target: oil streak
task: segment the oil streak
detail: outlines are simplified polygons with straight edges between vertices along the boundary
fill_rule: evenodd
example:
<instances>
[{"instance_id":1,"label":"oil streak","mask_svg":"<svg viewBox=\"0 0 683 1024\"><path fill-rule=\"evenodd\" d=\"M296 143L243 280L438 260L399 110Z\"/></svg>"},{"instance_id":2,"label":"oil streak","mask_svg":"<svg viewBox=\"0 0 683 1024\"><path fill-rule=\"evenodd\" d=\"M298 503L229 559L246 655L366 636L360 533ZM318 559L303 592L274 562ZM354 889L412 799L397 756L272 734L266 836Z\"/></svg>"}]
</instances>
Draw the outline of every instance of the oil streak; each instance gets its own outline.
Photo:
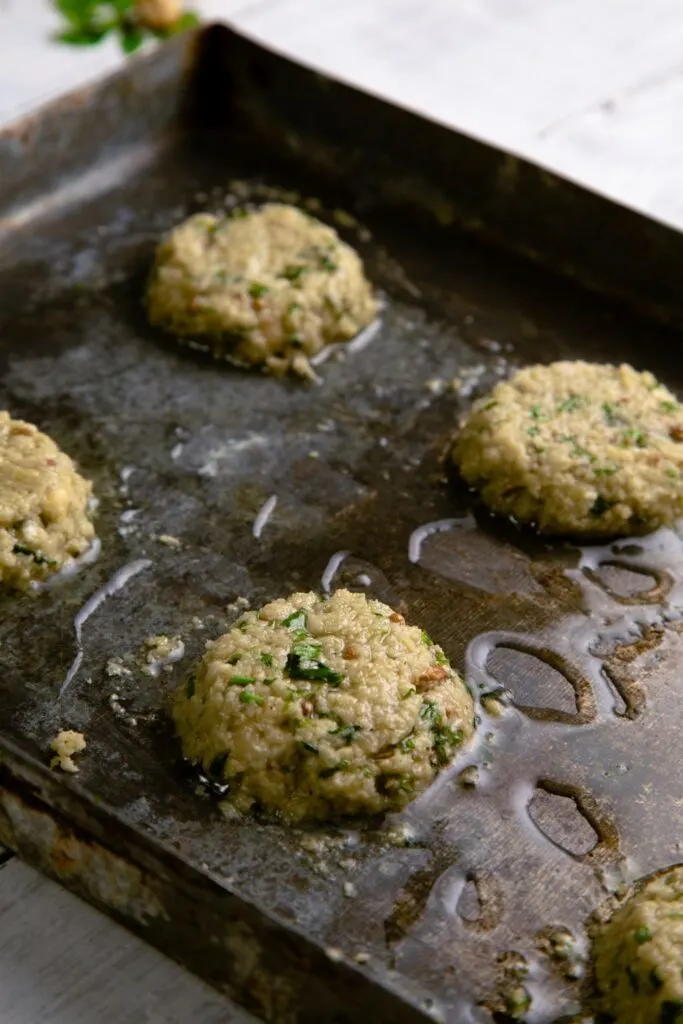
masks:
<instances>
[{"instance_id":1,"label":"oil streak","mask_svg":"<svg viewBox=\"0 0 683 1024\"><path fill-rule=\"evenodd\" d=\"M150 559L138 559L124 566L115 573L113 577L94 593L74 618L74 626L76 646L76 655L59 690L58 699L61 698L79 670L84 654L82 640L82 634L83 626L96 610L103 604L105 600L119 591L135 576L153 564Z\"/></svg>"}]
</instances>

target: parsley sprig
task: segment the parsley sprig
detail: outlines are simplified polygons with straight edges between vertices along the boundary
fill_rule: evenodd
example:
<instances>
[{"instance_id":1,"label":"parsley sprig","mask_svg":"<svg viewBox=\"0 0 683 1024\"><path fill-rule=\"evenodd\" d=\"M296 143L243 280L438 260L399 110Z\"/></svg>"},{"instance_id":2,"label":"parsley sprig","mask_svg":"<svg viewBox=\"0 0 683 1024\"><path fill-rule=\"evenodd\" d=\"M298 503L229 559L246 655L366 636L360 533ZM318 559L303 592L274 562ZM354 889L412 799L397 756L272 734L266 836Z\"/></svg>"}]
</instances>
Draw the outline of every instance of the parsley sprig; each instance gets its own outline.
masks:
<instances>
[{"instance_id":1,"label":"parsley sprig","mask_svg":"<svg viewBox=\"0 0 683 1024\"><path fill-rule=\"evenodd\" d=\"M56 36L57 41L76 46L94 46L113 33L118 37L122 50L127 54L133 53L149 38L165 39L195 26L200 21L193 11L183 11L176 20L169 24L163 24L163 18L156 21L148 20L144 5L132 0L55 0L55 6L63 17L65 23Z\"/></svg>"}]
</instances>

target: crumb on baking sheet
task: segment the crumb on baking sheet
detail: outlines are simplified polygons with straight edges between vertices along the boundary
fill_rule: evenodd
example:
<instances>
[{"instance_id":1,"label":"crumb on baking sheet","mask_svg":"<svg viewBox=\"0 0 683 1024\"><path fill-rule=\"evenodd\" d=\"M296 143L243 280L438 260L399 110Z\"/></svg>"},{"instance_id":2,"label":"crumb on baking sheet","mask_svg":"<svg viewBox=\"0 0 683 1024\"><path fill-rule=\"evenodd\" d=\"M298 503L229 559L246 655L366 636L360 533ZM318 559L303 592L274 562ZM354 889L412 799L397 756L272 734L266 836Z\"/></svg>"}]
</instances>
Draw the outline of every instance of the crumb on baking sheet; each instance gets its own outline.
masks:
<instances>
[{"instance_id":1,"label":"crumb on baking sheet","mask_svg":"<svg viewBox=\"0 0 683 1024\"><path fill-rule=\"evenodd\" d=\"M63 771L70 773L76 773L80 770L73 760L73 756L84 751L87 745L84 734L73 730L65 730L59 732L49 745L55 754L50 763L50 768L59 768Z\"/></svg>"}]
</instances>

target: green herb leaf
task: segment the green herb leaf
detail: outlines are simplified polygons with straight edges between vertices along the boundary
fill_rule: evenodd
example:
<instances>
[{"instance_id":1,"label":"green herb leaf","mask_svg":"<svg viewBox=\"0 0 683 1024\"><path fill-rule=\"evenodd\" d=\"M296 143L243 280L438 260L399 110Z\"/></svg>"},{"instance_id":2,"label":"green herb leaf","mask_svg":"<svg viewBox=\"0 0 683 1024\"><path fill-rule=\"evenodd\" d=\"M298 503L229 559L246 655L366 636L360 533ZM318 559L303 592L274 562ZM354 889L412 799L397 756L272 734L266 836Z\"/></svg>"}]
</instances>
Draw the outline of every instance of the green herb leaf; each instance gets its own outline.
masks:
<instances>
[{"instance_id":1,"label":"green herb leaf","mask_svg":"<svg viewBox=\"0 0 683 1024\"><path fill-rule=\"evenodd\" d=\"M424 644L428 646L433 646L434 642L430 636L423 630L421 633L421 637Z\"/></svg>"},{"instance_id":2,"label":"green herb leaf","mask_svg":"<svg viewBox=\"0 0 683 1024\"><path fill-rule=\"evenodd\" d=\"M292 613L281 622L282 625L290 629L305 629L306 625L306 612L301 609Z\"/></svg>"},{"instance_id":3,"label":"green herb leaf","mask_svg":"<svg viewBox=\"0 0 683 1024\"><path fill-rule=\"evenodd\" d=\"M228 657L226 660L229 665L235 665L241 658L243 654L236 652Z\"/></svg>"},{"instance_id":4,"label":"green herb leaf","mask_svg":"<svg viewBox=\"0 0 683 1024\"><path fill-rule=\"evenodd\" d=\"M557 412L573 412L581 406L583 399L579 396L571 396L559 404L557 407Z\"/></svg>"},{"instance_id":5,"label":"green herb leaf","mask_svg":"<svg viewBox=\"0 0 683 1024\"><path fill-rule=\"evenodd\" d=\"M320 660L310 660L299 656L294 649L288 655L285 666L285 672L290 678L311 681L319 681L328 683L331 687L338 687L343 679L343 675L332 670Z\"/></svg>"},{"instance_id":6,"label":"green herb leaf","mask_svg":"<svg viewBox=\"0 0 683 1024\"><path fill-rule=\"evenodd\" d=\"M623 421L618 415L613 404L608 402L602 404L602 409L603 415L606 425L611 426L615 426L619 424Z\"/></svg>"},{"instance_id":7,"label":"green herb leaf","mask_svg":"<svg viewBox=\"0 0 683 1024\"><path fill-rule=\"evenodd\" d=\"M547 420L550 418L546 413L542 412L540 404L536 404L531 407L529 411L532 418L536 420Z\"/></svg>"},{"instance_id":8,"label":"green herb leaf","mask_svg":"<svg viewBox=\"0 0 683 1024\"><path fill-rule=\"evenodd\" d=\"M262 652L260 655L260 659L263 664L268 667L272 667L274 663L273 655L267 652Z\"/></svg>"},{"instance_id":9,"label":"green herb leaf","mask_svg":"<svg viewBox=\"0 0 683 1024\"><path fill-rule=\"evenodd\" d=\"M674 401L660 401L660 407L664 412L671 413L679 411L680 406L678 402Z\"/></svg>"},{"instance_id":10,"label":"green herb leaf","mask_svg":"<svg viewBox=\"0 0 683 1024\"><path fill-rule=\"evenodd\" d=\"M435 655L436 662L438 665L450 667L450 661L441 649L437 649Z\"/></svg>"},{"instance_id":11,"label":"green herb leaf","mask_svg":"<svg viewBox=\"0 0 683 1024\"><path fill-rule=\"evenodd\" d=\"M122 25L119 30L121 45L124 53L129 54L133 53L141 46L144 41L144 35L141 29L135 26L129 25Z\"/></svg>"},{"instance_id":12,"label":"green herb leaf","mask_svg":"<svg viewBox=\"0 0 683 1024\"><path fill-rule=\"evenodd\" d=\"M415 743L413 737L407 737L399 742L399 748L403 753L407 753L415 749Z\"/></svg>"},{"instance_id":13,"label":"green herb leaf","mask_svg":"<svg viewBox=\"0 0 683 1024\"><path fill-rule=\"evenodd\" d=\"M269 291L268 287L260 283L256 282L252 282L250 285L248 291L251 298L258 299Z\"/></svg>"},{"instance_id":14,"label":"green herb leaf","mask_svg":"<svg viewBox=\"0 0 683 1024\"><path fill-rule=\"evenodd\" d=\"M229 685L238 686L243 687L255 683L256 681L255 677L241 676L232 676L228 681Z\"/></svg>"},{"instance_id":15,"label":"green herb leaf","mask_svg":"<svg viewBox=\"0 0 683 1024\"><path fill-rule=\"evenodd\" d=\"M668 467L666 471L666 475L672 479L680 479L680 471L672 467Z\"/></svg>"},{"instance_id":16,"label":"green herb leaf","mask_svg":"<svg viewBox=\"0 0 683 1024\"><path fill-rule=\"evenodd\" d=\"M483 409L487 411L493 408L499 404L497 400L491 400L483 406Z\"/></svg>"},{"instance_id":17,"label":"green herb leaf","mask_svg":"<svg viewBox=\"0 0 683 1024\"><path fill-rule=\"evenodd\" d=\"M264 678L262 681L264 685L270 686L271 685L275 682L275 678Z\"/></svg>"},{"instance_id":18,"label":"green herb leaf","mask_svg":"<svg viewBox=\"0 0 683 1024\"><path fill-rule=\"evenodd\" d=\"M252 691L245 690L240 693L239 698L241 703L261 706L264 702L264 697Z\"/></svg>"},{"instance_id":19,"label":"green herb leaf","mask_svg":"<svg viewBox=\"0 0 683 1024\"><path fill-rule=\"evenodd\" d=\"M76 46L90 46L97 45L107 34L112 26L101 27L97 28L93 26L84 26L67 29L58 33L56 37L57 41L66 44Z\"/></svg>"},{"instance_id":20,"label":"green herb leaf","mask_svg":"<svg viewBox=\"0 0 683 1024\"><path fill-rule=\"evenodd\" d=\"M411 687L401 695L401 700L405 700L417 693L416 687Z\"/></svg>"},{"instance_id":21,"label":"green herb leaf","mask_svg":"<svg viewBox=\"0 0 683 1024\"><path fill-rule=\"evenodd\" d=\"M610 501L606 499L601 495L599 493L589 511L591 516L595 517L599 517L611 509L616 503L615 501Z\"/></svg>"},{"instance_id":22,"label":"green herb leaf","mask_svg":"<svg viewBox=\"0 0 683 1024\"><path fill-rule=\"evenodd\" d=\"M13 553L20 554L31 557L37 565L56 565L57 563L53 560L45 556L31 548L18 542L13 545Z\"/></svg>"},{"instance_id":23,"label":"green herb leaf","mask_svg":"<svg viewBox=\"0 0 683 1024\"><path fill-rule=\"evenodd\" d=\"M292 264L285 267L279 276L295 283L299 282L302 276L308 269L306 265L302 265Z\"/></svg>"},{"instance_id":24,"label":"green herb leaf","mask_svg":"<svg viewBox=\"0 0 683 1024\"><path fill-rule=\"evenodd\" d=\"M308 741L300 741L300 744L303 749L311 753L318 754L319 750L316 745Z\"/></svg>"},{"instance_id":25,"label":"green herb leaf","mask_svg":"<svg viewBox=\"0 0 683 1024\"><path fill-rule=\"evenodd\" d=\"M441 713L439 707L436 703L429 701L424 701L419 712L419 717L423 720L430 722L435 722L439 720L441 716Z\"/></svg>"},{"instance_id":26,"label":"green herb leaf","mask_svg":"<svg viewBox=\"0 0 683 1024\"><path fill-rule=\"evenodd\" d=\"M322 647L319 643L310 642L308 640L295 643L291 650L291 654L301 659L310 661L318 659L322 651Z\"/></svg>"},{"instance_id":27,"label":"green herb leaf","mask_svg":"<svg viewBox=\"0 0 683 1024\"><path fill-rule=\"evenodd\" d=\"M610 476L617 472L620 466L616 465L607 465L609 466L599 467L595 468L594 472L596 476Z\"/></svg>"},{"instance_id":28,"label":"green herb leaf","mask_svg":"<svg viewBox=\"0 0 683 1024\"><path fill-rule=\"evenodd\" d=\"M341 724L336 728L329 731L329 735L336 735L346 744L350 744L353 740L358 732L362 731L362 726L351 724Z\"/></svg>"},{"instance_id":29,"label":"green herb leaf","mask_svg":"<svg viewBox=\"0 0 683 1024\"><path fill-rule=\"evenodd\" d=\"M321 258L320 262L321 268L329 272L333 272L338 269L338 265L332 261L328 255L324 254Z\"/></svg>"},{"instance_id":30,"label":"green herb leaf","mask_svg":"<svg viewBox=\"0 0 683 1024\"><path fill-rule=\"evenodd\" d=\"M622 445L625 447L634 446L642 448L646 447L647 443L647 438L645 433L635 428L629 428L623 432L622 439Z\"/></svg>"},{"instance_id":31,"label":"green herb leaf","mask_svg":"<svg viewBox=\"0 0 683 1024\"><path fill-rule=\"evenodd\" d=\"M634 938L637 944L640 945L652 940L652 933L647 926L639 926L634 932Z\"/></svg>"}]
</instances>

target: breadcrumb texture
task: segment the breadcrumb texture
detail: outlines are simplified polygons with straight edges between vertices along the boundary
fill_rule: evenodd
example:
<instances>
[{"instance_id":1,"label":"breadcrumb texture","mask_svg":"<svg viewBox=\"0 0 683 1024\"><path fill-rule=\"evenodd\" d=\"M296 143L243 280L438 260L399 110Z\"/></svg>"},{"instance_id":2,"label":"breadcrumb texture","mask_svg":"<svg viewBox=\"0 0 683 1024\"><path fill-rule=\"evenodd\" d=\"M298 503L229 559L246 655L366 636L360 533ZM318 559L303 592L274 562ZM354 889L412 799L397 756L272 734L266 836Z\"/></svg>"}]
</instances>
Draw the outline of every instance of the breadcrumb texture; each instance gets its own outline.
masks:
<instances>
[{"instance_id":1,"label":"breadcrumb texture","mask_svg":"<svg viewBox=\"0 0 683 1024\"><path fill-rule=\"evenodd\" d=\"M272 202L255 211L221 217L206 213L195 214L170 232L159 245L147 295L150 322L213 352L215 356L247 364L264 364L273 372L291 369L302 374L310 373L307 360L330 342L348 341L376 317L377 307L359 255L342 241L335 230L294 207Z\"/></svg>"},{"instance_id":2,"label":"breadcrumb texture","mask_svg":"<svg viewBox=\"0 0 683 1024\"><path fill-rule=\"evenodd\" d=\"M683 1019L683 865L678 865L648 880L613 916L597 936L595 942L595 978L600 994L600 1008L617 1024L672 1024Z\"/></svg>"},{"instance_id":3,"label":"breadcrumb texture","mask_svg":"<svg viewBox=\"0 0 683 1024\"><path fill-rule=\"evenodd\" d=\"M683 411L674 395L649 372L639 372L625 364L617 366L564 361L520 370L510 381L498 383L489 395L476 402L455 443L452 454L465 481L478 489L485 503L496 513L536 526L541 533L601 536L643 533L672 522L683 513Z\"/></svg>"},{"instance_id":4,"label":"breadcrumb texture","mask_svg":"<svg viewBox=\"0 0 683 1024\"><path fill-rule=\"evenodd\" d=\"M66 730L61 732L51 741L51 748L56 755L51 762L51 767L58 767L62 770L69 773L76 773L80 770L73 760L73 756L84 751L87 745L84 734L71 730Z\"/></svg>"},{"instance_id":5,"label":"breadcrumb texture","mask_svg":"<svg viewBox=\"0 0 683 1024\"><path fill-rule=\"evenodd\" d=\"M0 410L0 582L22 590L69 565L89 548L96 534L87 513L93 486L78 473L72 461L51 439L32 424L11 418L7 412Z\"/></svg>"},{"instance_id":6,"label":"breadcrumb texture","mask_svg":"<svg viewBox=\"0 0 683 1024\"><path fill-rule=\"evenodd\" d=\"M256 805L294 819L320 819L400 809L428 786L440 769L451 761L474 731L474 708L470 693L439 647L420 629L409 625L386 604L341 589L326 601L313 593L297 593L243 614L231 630L211 645L201 663L175 697L173 713L185 755L215 781L229 784L228 799L243 811Z\"/></svg>"}]
</instances>

